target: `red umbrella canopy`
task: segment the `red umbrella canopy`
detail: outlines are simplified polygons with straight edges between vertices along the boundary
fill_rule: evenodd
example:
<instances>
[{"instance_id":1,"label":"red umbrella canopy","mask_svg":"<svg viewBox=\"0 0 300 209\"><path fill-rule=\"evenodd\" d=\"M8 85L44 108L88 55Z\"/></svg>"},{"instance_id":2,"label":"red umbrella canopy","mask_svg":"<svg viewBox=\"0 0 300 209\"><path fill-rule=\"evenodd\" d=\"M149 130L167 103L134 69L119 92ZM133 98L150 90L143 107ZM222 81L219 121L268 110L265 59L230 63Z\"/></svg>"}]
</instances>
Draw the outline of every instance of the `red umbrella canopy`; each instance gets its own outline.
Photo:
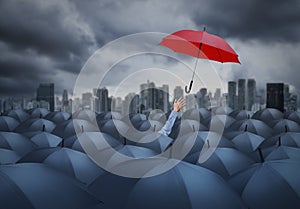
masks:
<instances>
[{"instance_id":1,"label":"red umbrella canopy","mask_svg":"<svg viewBox=\"0 0 300 209\"><path fill-rule=\"evenodd\" d=\"M240 63L238 59L238 55L225 40L215 35L208 33L204 31L184 30L180 30L169 35L164 38L163 39L160 44L169 48L176 52L185 54L199 58L207 59L217 61L222 63L227 62L233 62Z\"/></svg>"}]
</instances>

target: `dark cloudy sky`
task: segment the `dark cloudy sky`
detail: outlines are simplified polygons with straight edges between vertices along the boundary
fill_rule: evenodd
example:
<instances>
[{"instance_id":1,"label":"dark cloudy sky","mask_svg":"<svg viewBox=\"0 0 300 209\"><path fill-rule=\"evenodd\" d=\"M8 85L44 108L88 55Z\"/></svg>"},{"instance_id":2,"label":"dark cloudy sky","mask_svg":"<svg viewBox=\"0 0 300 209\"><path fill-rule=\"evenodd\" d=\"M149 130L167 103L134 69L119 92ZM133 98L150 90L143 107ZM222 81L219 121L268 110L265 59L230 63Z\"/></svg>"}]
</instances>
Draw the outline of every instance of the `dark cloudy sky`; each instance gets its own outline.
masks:
<instances>
[{"instance_id":1,"label":"dark cloudy sky","mask_svg":"<svg viewBox=\"0 0 300 209\"><path fill-rule=\"evenodd\" d=\"M44 82L54 82L56 86L56 93L60 94L65 88L72 92L77 76L89 57L99 48L121 37L135 33L152 32L171 33L178 30L185 29L201 30L205 25L209 32L218 35L226 39L239 55L242 65L233 65L228 69L222 69L220 76L224 83L228 81L244 77L255 78L258 85L264 87L266 82L284 82L290 84L300 96L300 84L299 80L300 62L300 0L248 0L244 1L238 0L164 0L126 0L122 1L104 0L75 1L67 0L0 0L0 97L33 95L39 83Z\"/></svg>"}]
</instances>

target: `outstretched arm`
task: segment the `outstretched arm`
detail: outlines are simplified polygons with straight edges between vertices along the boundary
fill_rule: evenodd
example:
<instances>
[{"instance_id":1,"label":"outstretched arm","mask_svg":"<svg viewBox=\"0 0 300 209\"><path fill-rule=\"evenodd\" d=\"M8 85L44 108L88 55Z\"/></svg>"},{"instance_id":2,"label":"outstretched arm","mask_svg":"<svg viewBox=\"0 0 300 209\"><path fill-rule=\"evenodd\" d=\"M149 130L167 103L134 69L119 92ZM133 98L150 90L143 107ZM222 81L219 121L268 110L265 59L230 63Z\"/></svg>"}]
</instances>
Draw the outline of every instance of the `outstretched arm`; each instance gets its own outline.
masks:
<instances>
[{"instance_id":1,"label":"outstretched arm","mask_svg":"<svg viewBox=\"0 0 300 209\"><path fill-rule=\"evenodd\" d=\"M159 132L159 133L164 135L167 136L170 134L175 121L178 114L178 113L185 104L185 100L182 98L181 98L177 101L175 98L173 105L173 110L169 116L169 117L166 123L163 127Z\"/></svg>"}]
</instances>

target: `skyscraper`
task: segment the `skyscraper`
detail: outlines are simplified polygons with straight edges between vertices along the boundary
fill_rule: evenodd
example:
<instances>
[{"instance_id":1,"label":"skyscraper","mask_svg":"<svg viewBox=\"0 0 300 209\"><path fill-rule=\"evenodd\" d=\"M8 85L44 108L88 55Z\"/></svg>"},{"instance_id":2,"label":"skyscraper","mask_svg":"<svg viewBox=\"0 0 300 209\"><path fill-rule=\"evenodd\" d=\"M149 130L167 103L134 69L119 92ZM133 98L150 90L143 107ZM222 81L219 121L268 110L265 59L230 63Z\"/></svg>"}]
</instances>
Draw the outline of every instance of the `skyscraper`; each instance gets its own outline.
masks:
<instances>
[{"instance_id":1,"label":"skyscraper","mask_svg":"<svg viewBox=\"0 0 300 209\"><path fill-rule=\"evenodd\" d=\"M38 88L37 91L37 101L44 101L48 102L50 107L49 108L50 111L54 111L54 83L41 83Z\"/></svg>"},{"instance_id":2,"label":"skyscraper","mask_svg":"<svg viewBox=\"0 0 300 209\"><path fill-rule=\"evenodd\" d=\"M238 109L241 110L246 109L246 80L244 79L239 79L238 82Z\"/></svg>"},{"instance_id":3,"label":"skyscraper","mask_svg":"<svg viewBox=\"0 0 300 209\"><path fill-rule=\"evenodd\" d=\"M228 83L228 106L233 109L236 109L237 108L236 104L237 102L236 98L237 99L236 93L237 85L235 81L231 81L229 82Z\"/></svg>"},{"instance_id":4,"label":"skyscraper","mask_svg":"<svg viewBox=\"0 0 300 209\"><path fill-rule=\"evenodd\" d=\"M256 81L253 79L248 79L247 82L247 107L246 105L247 110L252 110L252 107L256 101Z\"/></svg>"},{"instance_id":5,"label":"skyscraper","mask_svg":"<svg viewBox=\"0 0 300 209\"><path fill-rule=\"evenodd\" d=\"M174 99L176 99L183 98L184 93L182 87L180 86L176 86L174 90Z\"/></svg>"},{"instance_id":6,"label":"skyscraper","mask_svg":"<svg viewBox=\"0 0 300 209\"><path fill-rule=\"evenodd\" d=\"M69 102L68 97L68 93L66 89L64 89L62 96L62 103L64 107L68 106L69 104L68 105Z\"/></svg>"},{"instance_id":7,"label":"skyscraper","mask_svg":"<svg viewBox=\"0 0 300 209\"><path fill-rule=\"evenodd\" d=\"M284 84L282 83L267 83L267 108L275 108L283 112L284 112Z\"/></svg>"},{"instance_id":8,"label":"skyscraper","mask_svg":"<svg viewBox=\"0 0 300 209\"><path fill-rule=\"evenodd\" d=\"M95 112L105 112L109 110L109 104L108 91L105 87L103 88L94 89L93 92L95 97L94 104Z\"/></svg>"}]
</instances>

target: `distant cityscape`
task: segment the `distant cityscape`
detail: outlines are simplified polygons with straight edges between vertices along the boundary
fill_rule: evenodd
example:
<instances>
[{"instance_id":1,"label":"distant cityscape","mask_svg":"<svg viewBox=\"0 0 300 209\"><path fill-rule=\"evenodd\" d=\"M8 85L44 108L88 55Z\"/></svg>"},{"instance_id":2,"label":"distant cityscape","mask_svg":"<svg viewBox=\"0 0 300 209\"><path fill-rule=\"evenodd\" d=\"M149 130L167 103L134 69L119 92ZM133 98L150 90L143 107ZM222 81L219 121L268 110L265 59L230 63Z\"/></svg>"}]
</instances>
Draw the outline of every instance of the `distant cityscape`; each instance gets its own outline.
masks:
<instances>
[{"instance_id":1,"label":"distant cityscape","mask_svg":"<svg viewBox=\"0 0 300 209\"><path fill-rule=\"evenodd\" d=\"M141 113L146 114L153 110L159 109L164 112L168 112L172 106L173 101L170 101L169 87L167 84L157 87L154 82L147 81L147 83L140 84L140 90L139 94L133 93L129 93L124 98L109 96L108 88L96 88L89 92L83 93L80 98L69 98L69 94L67 90L63 90L62 95L55 95L54 90L55 86L54 83L42 83L37 87L35 98L19 98L9 97L4 99L0 99L0 109L1 113L11 109L18 109L45 108L51 111L63 111L71 113L80 110L91 110L99 113L109 111L121 112L121 114L134 113ZM185 97L186 103L184 110L195 108L210 108L222 106L226 106L236 110L242 110L257 111L267 107L278 109L283 112L297 110L297 102L298 96L290 91L288 84L280 83L266 83L266 89L257 89L256 83L255 79L239 79L236 81L228 81L228 90L226 93L217 88L214 93L210 92L207 88L201 88L197 93L193 94L184 95L184 89L180 86L176 86L173 92L173 98Z\"/></svg>"}]
</instances>

